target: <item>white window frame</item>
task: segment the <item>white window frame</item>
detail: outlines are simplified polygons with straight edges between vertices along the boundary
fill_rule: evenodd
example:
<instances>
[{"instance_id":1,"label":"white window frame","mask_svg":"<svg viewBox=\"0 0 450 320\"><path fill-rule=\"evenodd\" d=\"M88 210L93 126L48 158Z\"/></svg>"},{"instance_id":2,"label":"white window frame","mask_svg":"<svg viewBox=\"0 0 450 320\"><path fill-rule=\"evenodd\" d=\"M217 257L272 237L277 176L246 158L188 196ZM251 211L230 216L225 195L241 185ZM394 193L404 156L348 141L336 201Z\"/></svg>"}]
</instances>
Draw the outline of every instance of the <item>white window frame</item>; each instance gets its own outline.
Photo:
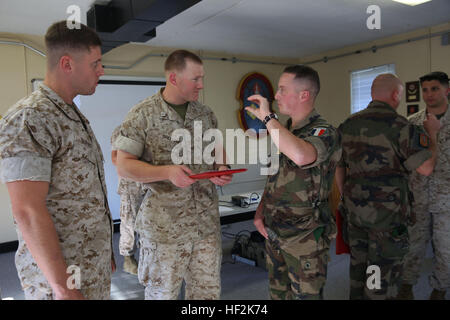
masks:
<instances>
[{"instance_id":1,"label":"white window frame","mask_svg":"<svg viewBox=\"0 0 450 320\"><path fill-rule=\"evenodd\" d=\"M351 105L350 109L351 114L358 112L365 109L372 99L371 96L371 84L378 74L389 73L395 74L395 64L386 64L382 65L353 71L350 72Z\"/></svg>"}]
</instances>

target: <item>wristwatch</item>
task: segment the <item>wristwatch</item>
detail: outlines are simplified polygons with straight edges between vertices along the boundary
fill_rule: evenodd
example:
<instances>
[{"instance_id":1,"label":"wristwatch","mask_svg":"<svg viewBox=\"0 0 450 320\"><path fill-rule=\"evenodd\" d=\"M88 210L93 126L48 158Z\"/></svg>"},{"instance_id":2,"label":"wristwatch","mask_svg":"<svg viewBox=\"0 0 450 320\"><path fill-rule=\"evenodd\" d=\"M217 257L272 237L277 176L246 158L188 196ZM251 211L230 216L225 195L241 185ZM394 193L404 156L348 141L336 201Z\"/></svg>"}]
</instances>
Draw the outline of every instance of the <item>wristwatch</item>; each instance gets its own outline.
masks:
<instances>
[{"instance_id":1,"label":"wristwatch","mask_svg":"<svg viewBox=\"0 0 450 320\"><path fill-rule=\"evenodd\" d=\"M263 124L266 125L271 119L275 119L278 120L278 116L275 113L271 113L265 117L263 121Z\"/></svg>"}]
</instances>

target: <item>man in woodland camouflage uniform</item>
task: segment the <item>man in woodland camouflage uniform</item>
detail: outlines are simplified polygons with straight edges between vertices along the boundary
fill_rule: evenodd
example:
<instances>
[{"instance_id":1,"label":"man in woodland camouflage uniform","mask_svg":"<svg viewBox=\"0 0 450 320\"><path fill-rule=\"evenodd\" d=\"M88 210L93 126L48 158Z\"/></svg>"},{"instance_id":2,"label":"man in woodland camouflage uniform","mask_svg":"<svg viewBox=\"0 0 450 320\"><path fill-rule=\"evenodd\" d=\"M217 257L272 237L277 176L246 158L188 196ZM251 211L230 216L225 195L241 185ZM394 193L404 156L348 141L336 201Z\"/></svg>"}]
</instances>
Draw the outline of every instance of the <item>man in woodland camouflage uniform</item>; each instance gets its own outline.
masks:
<instances>
[{"instance_id":1,"label":"man in woodland camouflage uniform","mask_svg":"<svg viewBox=\"0 0 450 320\"><path fill-rule=\"evenodd\" d=\"M130 180L119 177L119 181L117 193L120 195L120 227L119 252L124 258L123 271L137 276L138 266L134 256L135 250L135 233L134 229L137 213L142 202L144 195L141 184ZM117 163L117 151L115 145L115 141L119 135L120 127L119 125L113 132L111 139L112 151L111 156L112 162L116 167Z\"/></svg>"},{"instance_id":2,"label":"man in woodland camouflage uniform","mask_svg":"<svg viewBox=\"0 0 450 320\"><path fill-rule=\"evenodd\" d=\"M215 185L225 185L231 181L231 176L221 176L203 180L194 180L188 176L205 171L229 169L224 163L225 155L215 163L208 163L202 159L195 158L196 153L194 145L201 146L203 151L209 144L202 139L206 130L217 128L217 120L210 108L198 102L199 91L203 88L204 71L202 61L197 55L185 50L177 50L170 54L165 63L166 87L156 94L146 99L131 109L121 126L120 134L115 144L118 150L118 158L117 165L120 176L143 183L143 188L147 192L136 218L136 231L140 237L140 250L138 276L140 283L145 285L145 299L177 299L184 279L186 284L186 299L220 299L220 271L222 254L218 197ZM171 138L178 133L183 133L183 143L188 141L186 153L194 156L194 162L190 155L184 165L173 164L172 155L179 144Z\"/></svg>"},{"instance_id":3,"label":"man in woodland camouflage uniform","mask_svg":"<svg viewBox=\"0 0 450 320\"><path fill-rule=\"evenodd\" d=\"M336 179L343 198L343 208L340 208L346 222L344 228L348 234L348 242L351 252L350 277L350 299L380 299L393 298L396 294L402 269L403 258L408 250L408 237L407 224L411 222L410 207L411 197L408 186L408 175L414 170L423 175L431 175L436 157L435 142L438 122L435 117L430 117L425 124L429 137L417 127L409 124L405 118L397 114L396 110L400 102L403 91L403 85L397 77L391 74L381 74L373 81L371 89L372 101L367 108L349 117L339 128L342 138L342 159L336 172Z\"/></svg>"},{"instance_id":4,"label":"man in woodland camouflage uniform","mask_svg":"<svg viewBox=\"0 0 450 320\"><path fill-rule=\"evenodd\" d=\"M316 71L306 66L290 66L285 69L280 78L276 98L281 113L291 116L285 128L270 111L267 99L257 95L252 96L247 99L259 103L259 108L246 107L246 109L264 122L274 142L281 152L280 167L277 173L269 176L261 202L257 209L254 220L257 230L266 238L267 260L269 275L269 290L271 299L323 299L323 290L326 280L330 240L335 234L335 223L331 214L328 202L336 164L340 157L341 151L338 132L315 111L314 103L320 89L319 77Z\"/></svg>"},{"instance_id":5,"label":"man in woodland camouflage uniform","mask_svg":"<svg viewBox=\"0 0 450 320\"><path fill-rule=\"evenodd\" d=\"M43 84L28 97L21 100L13 106L1 121L0 136L1 177L8 189L18 233L19 245L16 255L16 267L26 299L110 299L111 273L115 267L112 257L112 222L107 201L102 152L88 121L72 101L78 94L89 95L94 93L100 76L104 74L101 59L101 41L94 31L83 25L78 29L68 29L66 20L51 25L45 36L47 51L47 73Z\"/></svg>"},{"instance_id":6,"label":"man in woodland camouflage uniform","mask_svg":"<svg viewBox=\"0 0 450 320\"><path fill-rule=\"evenodd\" d=\"M450 114L448 106L449 84L448 75L442 72L433 72L420 78L423 98L426 104L426 108L411 116L408 120L415 125L421 126L427 118L427 113L433 114L440 120L441 126L437 139L437 158L434 171L430 176L425 177L413 172L410 179L410 187L414 194L414 203L413 208L416 218L416 222L410 229L410 250L405 258L403 284L398 297L404 299L414 299L412 288L419 278L423 260L426 255L426 248L431 239L434 256L432 274L429 279L433 290L430 296L431 300L443 300L450 284L450 191Z\"/></svg>"}]
</instances>

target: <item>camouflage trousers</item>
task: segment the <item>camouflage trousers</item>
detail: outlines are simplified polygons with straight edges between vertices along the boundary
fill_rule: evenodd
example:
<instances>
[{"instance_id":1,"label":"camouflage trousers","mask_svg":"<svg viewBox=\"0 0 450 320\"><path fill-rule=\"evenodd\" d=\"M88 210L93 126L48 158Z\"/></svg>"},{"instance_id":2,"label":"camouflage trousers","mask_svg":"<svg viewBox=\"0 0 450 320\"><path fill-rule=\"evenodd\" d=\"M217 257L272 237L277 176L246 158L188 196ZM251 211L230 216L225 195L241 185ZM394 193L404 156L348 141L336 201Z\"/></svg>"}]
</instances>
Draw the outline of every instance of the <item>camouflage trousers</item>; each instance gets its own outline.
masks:
<instances>
[{"instance_id":1,"label":"camouflage trousers","mask_svg":"<svg viewBox=\"0 0 450 320\"><path fill-rule=\"evenodd\" d=\"M325 285L327 274L327 265L329 261L329 251L330 243L329 239L322 236L316 241L312 232L311 234L300 240L294 238L290 239L277 239L266 240L266 258L269 277L269 291L271 300L323 300L323 289Z\"/></svg>"},{"instance_id":2,"label":"camouflage trousers","mask_svg":"<svg viewBox=\"0 0 450 320\"><path fill-rule=\"evenodd\" d=\"M408 250L408 236L407 227L403 226L390 231L375 231L370 229L358 227L348 223L348 232L350 251L350 299L365 300L363 299L376 300L381 300L393 298L397 295L398 289L400 283L404 257ZM378 284L373 285L372 280L378 278ZM376 272L372 271L375 266Z\"/></svg>"},{"instance_id":3,"label":"camouflage trousers","mask_svg":"<svg viewBox=\"0 0 450 320\"><path fill-rule=\"evenodd\" d=\"M138 278L140 282L145 288L145 300L176 300L179 295L183 280L185 281L185 299L190 300L216 300L220 298L221 287L220 276L222 253L221 238L216 234L202 240L171 244L152 242L142 238L140 240L140 251L138 271Z\"/></svg>"},{"instance_id":4,"label":"camouflage trousers","mask_svg":"<svg viewBox=\"0 0 450 320\"><path fill-rule=\"evenodd\" d=\"M102 286L86 288L81 288L80 291L87 300L110 300L110 287L111 287L110 283L107 283ZM35 287L27 287L23 288L26 301L27 300L53 300L54 298L52 293L42 291Z\"/></svg>"},{"instance_id":5,"label":"camouflage trousers","mask_svg":"<svg viewBox=\"0 0 450 320\"><path fill-rule=\"evenodd\" d=\"M120 255L125 256L130 256L134 255L135 249L135 222L138 210L141 202L138 198L138 196L128 192L121 195L120 216L121 223L120 224L120 228L119 249Z\"/></svg>"},{"instance_id":6,"label":"camouflage trousers","mask_svg":"<svg viewBox=\"0 0 450 320\"><path fill-rule=\"evenodd\" d=\"M409 228L410 238L410 250L405 258L403 277L403 282L408 284L415 285L420 275L422 263L426 254L427 245L431 239L434 255L433 258L433 271L429 278L430 286L434 289L442 291L450 289L450 216L448 212L436 213L430 213L426 210L416 210L416 223Z\"/></svg>"}]
</instances>

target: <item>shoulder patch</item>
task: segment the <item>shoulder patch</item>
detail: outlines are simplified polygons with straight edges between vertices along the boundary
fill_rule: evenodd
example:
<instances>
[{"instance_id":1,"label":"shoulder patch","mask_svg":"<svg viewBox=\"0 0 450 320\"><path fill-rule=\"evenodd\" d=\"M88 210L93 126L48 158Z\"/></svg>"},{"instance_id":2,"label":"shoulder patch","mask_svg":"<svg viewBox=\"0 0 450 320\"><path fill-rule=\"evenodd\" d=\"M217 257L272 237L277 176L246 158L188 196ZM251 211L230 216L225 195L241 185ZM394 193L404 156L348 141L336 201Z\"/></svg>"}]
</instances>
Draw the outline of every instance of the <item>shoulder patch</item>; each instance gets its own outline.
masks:
<instances>
[{"instance_id":1,"label":"shoulder patch","mask_svg":"<svg viewBox=\"0 0 450 320\"><path fill-rule=\"evenodd\" d=\"M316 136L320 136L324 134L327 130L327 128L322 127L318 127L313 129L312 128L311 135Z\"/></svg>"},{"instance_id":2,"label":"shoulder patch","mask_svg":"<svg viewBox=\"0 0 450 320\"><path fill-rule=\"evenodd\" d=\"M419 141L421 146L424 147L429 147L429 139L427 135L423 133L421 133L420 136Z\"/></svg>"}]
</instances>

